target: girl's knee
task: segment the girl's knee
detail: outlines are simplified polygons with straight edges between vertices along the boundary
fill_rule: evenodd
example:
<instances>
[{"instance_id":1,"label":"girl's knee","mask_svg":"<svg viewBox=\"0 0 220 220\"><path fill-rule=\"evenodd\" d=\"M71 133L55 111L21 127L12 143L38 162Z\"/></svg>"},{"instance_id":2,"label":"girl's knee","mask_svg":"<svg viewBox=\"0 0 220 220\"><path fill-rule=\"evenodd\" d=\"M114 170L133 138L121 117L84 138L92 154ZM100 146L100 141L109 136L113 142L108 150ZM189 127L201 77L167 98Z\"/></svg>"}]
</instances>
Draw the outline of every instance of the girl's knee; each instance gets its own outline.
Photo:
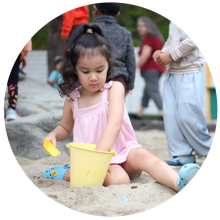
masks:
<instances>
[{"instance_id":1,"label":"girl's knee","mask_svg":"<svg viewBox=\"0 0 220 220\"><path fill-rule=\"evenodd\" d=\"M130 179L128 175L126 174L127 175L119 174L121 175L113 174L114 173L110 174L108 173L106 177L103 185L107 187L108 186L113 185L117 185L130 184Z\"/></svg>"}]
</instances>

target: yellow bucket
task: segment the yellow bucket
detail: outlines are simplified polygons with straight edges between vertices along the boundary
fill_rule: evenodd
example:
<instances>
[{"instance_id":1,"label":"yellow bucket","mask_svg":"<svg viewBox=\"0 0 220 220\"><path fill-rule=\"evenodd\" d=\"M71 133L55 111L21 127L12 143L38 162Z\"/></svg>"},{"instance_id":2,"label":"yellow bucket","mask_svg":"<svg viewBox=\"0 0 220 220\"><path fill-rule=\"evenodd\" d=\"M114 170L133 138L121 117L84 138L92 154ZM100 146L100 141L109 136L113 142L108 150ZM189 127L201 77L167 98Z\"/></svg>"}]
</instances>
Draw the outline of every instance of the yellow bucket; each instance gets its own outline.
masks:
<instances>
[{"instance_id":1,"label":"yellow bucket","mask_svg":"<svg viewBox=\"0 0 220 220\"><path fill-rule=\"evenodd\" d=\"M112 156L116 156L116 152L112 149L108 152L100 151L95 151L96 145L92 144L82 143L68 143L70 144L66 146L70 149L70 187L94 186L98 186L103 184Z\"/></svg>"}]
</instances>

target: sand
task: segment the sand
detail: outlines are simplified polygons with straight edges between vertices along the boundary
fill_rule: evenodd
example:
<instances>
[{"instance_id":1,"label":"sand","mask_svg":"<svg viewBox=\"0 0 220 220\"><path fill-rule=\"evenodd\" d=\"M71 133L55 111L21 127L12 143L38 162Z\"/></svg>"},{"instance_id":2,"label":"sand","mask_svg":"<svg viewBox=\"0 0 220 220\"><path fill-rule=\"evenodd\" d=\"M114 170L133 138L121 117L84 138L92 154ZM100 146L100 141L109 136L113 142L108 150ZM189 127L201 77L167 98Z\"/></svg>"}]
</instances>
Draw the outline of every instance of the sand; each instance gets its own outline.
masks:
<instances>
[{"instance_id":1,"label":"sand","mask_svg":"<svg viewBox=\"0 0 220 220\"><path fill-rule=\"evenodd\" d=\"M64 165L70 161L69 154L63 153L57 157L49 157L37 160L33 160L22 157L16 157L18 162L23 170L33 183L43 192L52 199L65 206L76 211L93 215L102 216L123 216L143 212L161 204L176 195L175 191L165 186L158 183L147 174L148 173L143 172L141 177L138 179L131 180L131 184L127 185L112 186L106 187L101 186L70 188L70 183L60 180L53 180L42 178L42 173L47 169L54 166ZM159 158L163 160L171 158L168 153L167 148L167 143L165 133L164 131L152 130L148 131L135 131L138 141L142 146L144 148L148 150ZM197 164L202 165L205 159L206 158L197 158ZM215 136L212 131L212 136ZM174 168L177 170L180 168ZM137 188L132 188L134 186Z\"/></svg>"}]
</instances>

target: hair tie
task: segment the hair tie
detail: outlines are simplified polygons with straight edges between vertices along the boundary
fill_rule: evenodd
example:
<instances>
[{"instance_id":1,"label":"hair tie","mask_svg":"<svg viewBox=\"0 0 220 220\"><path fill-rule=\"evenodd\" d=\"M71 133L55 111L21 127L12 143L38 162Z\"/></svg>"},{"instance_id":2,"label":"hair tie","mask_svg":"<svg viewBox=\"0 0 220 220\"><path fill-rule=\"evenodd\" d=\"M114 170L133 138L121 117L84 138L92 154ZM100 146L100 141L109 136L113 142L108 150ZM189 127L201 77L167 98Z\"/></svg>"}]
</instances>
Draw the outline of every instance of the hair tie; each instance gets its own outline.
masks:
<instances>
[{"instance_id":1,"label":"hair tie","mask_svg":"<svg viewBox=\"0 0 220 220\"><path fill-rule=\"evenodd\" d=\"M92 29L87 29L87 33L93 33Z\"/></svg>"}]
</instances>

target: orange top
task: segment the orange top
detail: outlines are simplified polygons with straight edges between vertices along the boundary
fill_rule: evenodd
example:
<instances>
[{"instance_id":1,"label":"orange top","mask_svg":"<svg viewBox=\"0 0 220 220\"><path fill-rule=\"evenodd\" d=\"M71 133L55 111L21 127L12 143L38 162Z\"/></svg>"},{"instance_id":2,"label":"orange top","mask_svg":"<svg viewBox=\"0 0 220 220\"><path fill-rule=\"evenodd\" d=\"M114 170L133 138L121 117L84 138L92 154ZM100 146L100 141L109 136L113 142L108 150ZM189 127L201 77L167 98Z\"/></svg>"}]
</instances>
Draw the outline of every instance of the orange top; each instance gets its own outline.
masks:
<instances>
[{"instance_id":1,"label":"orange top","mask_svg":"<svg viewBox=\"0 0 220 220\"><path fill-rule=\"evenodd\" d=\"M27 53L27 51L31 51L32 49L32 43L31 38L27 43L22 50L20 54L20 58L22 59Z\"/></svg>"},{"instance_id":2,"label":"orange top","mask_svg":"<svg viewBox=\"0 0 220 220\"><path fill-rule=\"evenodd\" d=\"M62 15L63 19L61 35L62 36L68 37L71 30L73 26L78 25L85 23L88 23L89 15L88 9L88 5L87 5L85 6L84 6L71 10L67 12Z\"/></svg>"}]
</instances>

